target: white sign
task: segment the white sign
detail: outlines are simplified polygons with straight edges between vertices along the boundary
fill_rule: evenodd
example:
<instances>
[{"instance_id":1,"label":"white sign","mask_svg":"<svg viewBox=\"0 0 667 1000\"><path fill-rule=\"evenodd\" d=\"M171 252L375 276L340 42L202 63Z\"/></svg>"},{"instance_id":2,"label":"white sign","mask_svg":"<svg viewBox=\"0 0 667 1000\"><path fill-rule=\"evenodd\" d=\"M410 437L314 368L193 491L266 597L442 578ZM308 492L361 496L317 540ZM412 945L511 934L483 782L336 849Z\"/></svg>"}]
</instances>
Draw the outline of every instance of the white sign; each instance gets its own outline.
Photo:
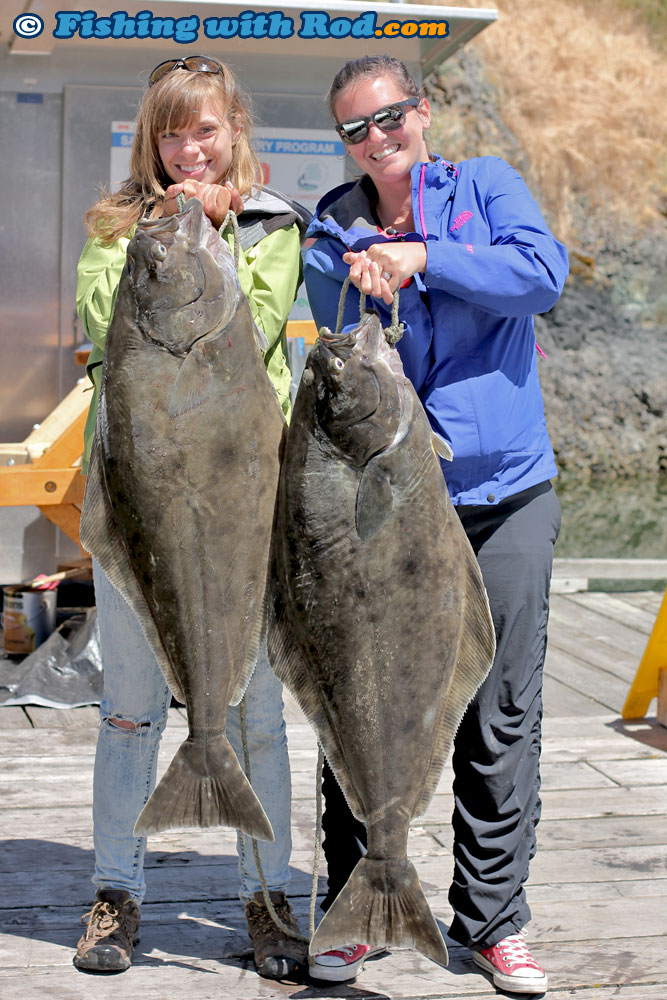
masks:
<instances>
[{"instance_id":1,"label":"white sign","mask_svg":"<svg viewBox=\"0 0 667 1000\"><path fill-rule=\"evenodd\" d=\"M110 187L112 192L117 191L130 174L130 154L135 131L135 122L113 121L111 125Z\"/></svg>"}]
</instances>

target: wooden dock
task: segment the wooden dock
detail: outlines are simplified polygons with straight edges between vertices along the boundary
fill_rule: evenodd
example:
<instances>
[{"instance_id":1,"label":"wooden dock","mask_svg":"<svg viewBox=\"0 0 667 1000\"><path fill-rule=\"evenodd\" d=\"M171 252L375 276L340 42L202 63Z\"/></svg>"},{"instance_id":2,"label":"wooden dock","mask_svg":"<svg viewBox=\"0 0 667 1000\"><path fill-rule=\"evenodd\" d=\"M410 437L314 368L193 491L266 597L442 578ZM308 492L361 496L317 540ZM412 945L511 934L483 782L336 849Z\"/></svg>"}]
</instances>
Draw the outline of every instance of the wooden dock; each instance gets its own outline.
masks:
<instances>
[{"instance_id":1,"label":"wooden dock","mask_svg":"<svg viewBox=\"0 0 667 1000\"><path fill-rule=\"evenodd\" d=\"M478 1000L499 995L488 978L472 964L468 951L451 943L449 968L444 971L412 951L399 949L367 964L358 982L329 989L304 983L271 983L255 975L238 890L234 832L225 830L172 833L151 837L146 858L148 893L142 916L142 940L129 973L108 977L77 973L71 962L82 914L91 907L93 858L90 814L97 711L94 707L63 711L28 706L0 708L2 835L0 907L0 999L172 1000L255 1000L348 997L357 1000L442 1000L463 997ZM551 1000L667 1000L667 731L652 718L622 722L620 712L663 598L659 590L637 590L633 583L645 577L611 574L577 560L578 565L560 565L555 576L546 676L543 765L543 816L528 889L533 918L528 930L529 945L549 973ZM287 713L294 790L291 898L305 930L312 865L316 744L311 731L290 698ZM410 853L443 931L451 916L446 894L451 874L451 772L447 769L427 814L411 831ZM182 739L185 717L173 708L160 755L163 770ZM626 590L590 590L590 581L627 579ZM660 568L652 567L650 576L660 580Z\"/></svg>"}]
</instances>

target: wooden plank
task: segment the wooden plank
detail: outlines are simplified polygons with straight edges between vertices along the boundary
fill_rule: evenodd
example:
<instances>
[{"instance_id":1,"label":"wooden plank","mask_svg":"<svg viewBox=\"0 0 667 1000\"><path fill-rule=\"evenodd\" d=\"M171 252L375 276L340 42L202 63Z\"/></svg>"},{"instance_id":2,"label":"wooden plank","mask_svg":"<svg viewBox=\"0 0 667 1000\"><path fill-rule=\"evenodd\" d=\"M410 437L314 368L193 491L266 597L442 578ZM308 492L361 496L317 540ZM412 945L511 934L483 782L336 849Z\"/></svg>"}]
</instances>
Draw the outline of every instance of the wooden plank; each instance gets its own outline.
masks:
<instances>
[{"instance_id":1,"label":"wooden plank","mask_svg":"<svg viewBox=\"0 0 667 1000\"><path fill-rule=\"evenodd\" d=\"M580 762L541 762L540 768L542 785L542 793L567 789L575 789L613 787L617 782L601 771L600 767L591 765L586 761Z\"/></svg>"},{"instance_id":2,"label":"wooden plank","mask_svg":"<svg viewBox=\"0 0 667 1000\"><path fill-rule=\"evenodd\" d=\"M614 621L619 621L649 636L655 623L655 615L641 609L624 600L622 595L612 595L604 593L583 593L570 596L570 600L576 604L594 611L599 614Z\"/></svg>"},{"instance_id":3,"label":"wooden plank","mask_svg":"<svg viewBox=\"0 0 667 1000\"><path fill-rule=\"evenodd\" d=\"M607 738L589 737L580 734L564 739L544 738L541 758L542 762L552 763L581 761L592 763L600 760L643 759L653 759L667 755L667 732L665 736L664 747L653 746L629 739L619 739L618 733L612 733Z\"/></svg>"},{"instance_id":4,"label":"wooden plank","mask_svg":"<svg viewBox=\"0 0 667 1000\"><path fill-rule=\"evenodd\" d=\"M57 440L67 433L69 428L86 417L92 396L88 379L81 379L68 394L31 432L23 443L28 449L34 461L40 457L46 449L51 448ZM81 455L83 443L81 438L79 452L64 465L71 465L75 459ZM83 428L81 424L81 435Z\"/></svg>"},{"instance_id":5,"label":"wooden plank","mask_svg":"<svg viewBox=\"0 0 667 1000\"><path fill-rule=\"evenodd\" d=\"M545 673L543 681L543 708L545 721L551 718L559 718L566 714L571 717L576 717L588 720L595 715L608 717L609 709L589 697L582 694L568 685L564 684L558 679Z\"/></svg>"},{"instance_id":6,"label":"wooden plank","mask_svg":"<svg viewBox=\"0 0 667 1000\"><path fill-rule=\"evenodd\" d=\"M575 628L568 628L552 625L549 630L548 651L556 649L562 652L573 655L586 663L622 680L626 685L631 682L637 667L637 660L636 656L618 649L612 651L609 647L590 637L587 633Z\"/></svg>"},{"instance_id":7,"label":"wooden plank","mask_svg":"<svg viewBox=\"0 0 667 1000\"><path fill-rule=\"evenodd\" d=\"M0 706L0 730L3 746L7 746L4 738L7 731L32 729L30 721L21 706Z\"/></svg>"},{"instance_id":8,"label":"wooden plank","mask_svg":"<svg viewBox=\"0 0 667 1000\"><path fill-rule=\"evenodd\" d=\"M582 847L599 848L633 845L659 845L665 842L665 817L663 813L654 816L624 817L611 816L599 817L592 820L541 820L537 829L538 845L538 852L568 848L574 843ZM445 849L451 851L453 842L453 831L450 824L422 827Z\"/></svg>"},{"instance_id":9,"label":"wooden plank","mask_svg":"<svg viewBox=\"0 0 667 1000\"><path fill-rule=\"evenodd\" d=\"M158 866L149 872L147 897L148 902L168 901L185 903L216 898L237 899L239 882L237 854L231 850L226 854L218 855L213 863L195 865ZM89 906L92 894L90 879L93 869L91 852L85 870L53 870L42 872L37 880L34 873L10 872L3 874L3 908L7 909L59 905L63 899L76 906ZM305 868L305 858L303 870L292 865L289 891L306 896L310 891L312 874ZM326 892L325 880L320 877L320 892ZM416 864L418 869L428 862L417 857Z\"/></svg>"},{"instance_id":10,"label":"wooden plank","mask_svg":"<svg viewBox=\"0 0 667 1000\"><path fill-rule=\"evenodd\" d=\"M664 804L658 800L652 787L626 788L597 788L592 795L590 790L582 789L555 791L544 791L541 796L543 805L543 817L551 819L591 819L601 816L613 815L620 816L631 816L665 814ZM434 798L421 822L442 822L444 818L449 822L453 806L453 799L451 795L437 794Z\"/></svg>"},{"instance_id":11,"label":"wooden plank","mask_svg":"<svg viewBox=\"0 0 667 1000\"><path fill-rule=\"evenodd\" d=\"M93 705L67 709L58 709L32 705L28 705L24 708L34 728L46 729L77 728L88 729L99 724L99 708Z\"/></svg>"},{"instance_id":12,"label":"wooden plank","mask_svg":"<svg viewBox=\"0 0 667 1000\"><path fill-rule=\"evenodd\" d=\"M634 787L656 785L661 789L657 794L667 813L667 759L659 759L600 761L596 761L593 767L603 775L620 784Z\"/></svg>"},{"instance_id":13,"label":"wooden plank","mask_svg":"<svg viewBox=\"0 0 667 1000\"><path fill-rule=\"evenodd\" d=\"M595 610L577 603L576 599L583 595L555 595L550 602L550 634L555 623L568 629L575 629L609 649L611 657L617 648L637 657L638 663L646 643L645 635ZM595 595L607 599L607 594Z\"/></svg>"},{"instance_id":14,"label":"wooden plank","mask_svg":"<svg viewBox=\"0 0 667 1000\"><path fill-rule=\"evenodd\" d=\"M67 503L80 505L83 501L85 478L77 468L50 468L40 469L31 464L11 467L0 467L0 506L19 506L26 505L51 506Z\"/></svg>"},{"instance_id":15,"label":"wooden plank","mask_svg":"<svg viewBox=\"0 0 667 1000\"><path fill-rule=\"evenodd\" d=\"M662 594L657 591L640 591L633 593L623 593L622 596L624 601L632 604L640 608L653 615L654 619L658 612L662 601Z\"/></svg>"},{"instance_id":16,"label":"wooden plank","mask_svg":"<svg viewBox=\"0 0 667 1000\"><path fill-rule=\"evenodd\" d=\"M50 753L56 754L65 753L72 753L89 756L94 754L97 738L98 726L52 729L45 733L41 728L32 728L26 715L27 729L22 728L18 731L8 730L1 726L3 712L12 712L13 708L5 707L0 710L0 738L3 748L3 759L27 756L32 757L39 755L47 744ZM23 712L23 707L16 707L17 711ZM0 768L0 779L3 772Z\"/></svg>"},{"instance_id":17,"label":"wooden plank","mask_svg":"<svg viewBox=\"0 0 667 1000\"><path fill-rule=\"evenodd\" d=\"M545 674L556 679L573 690L588 697L609 712L620 712L627 694L628 682L590 665L584 659L562 651L554 644L549 644L544 667Z\"/></svg>"},{"instance_id":18,"label":"wooden plank","mask_svg":"<svg viewBox=\"0 0 667 1000\"><path fill-rule=\"evenodd\" d=\"M545 739L557 746L562 745L563 741L571 741L575 747L578 743L584 731L589 738L606 740L611 737L622 736L623 740L618 742L618 746L631 745L652 747L667 752L667 734L654 718L645 718L625 720L615 715L591 717L584 727L578 718L551 718L543 721L543 732Z\"/></svg>"},{"instance_id":19,"label":"wooden plank","mask_svg":"<svg viewBox=\"0 0 667 1000\"><path fill-rule=\"evenodd\" d=\"M33 457L33 462L36 467L49 468L67 467L77 464L82 456L84 444L83 437L89 403L89 399L83 400L84 409L78 416L74 417L69 424L65 427L60 435L53 440L41 457L37 458Z\"/></svg>"},{"instance_id":20,"label":"wooden plank","mask_svg":"<svg viewBox=\"0 0 667 1000\"><path fill-rule=\"evenodd\" d=\"M23 443L0 443L0 465L6 465L25 464L31 462L30 453Z\"/></svg>"},{"instance_id":21,"label":"wooden plank","mask_svg":"<svg viewBox=\"0 0 667 1000\"><path fill-rule=\"evenodd\" d=\"M612 871L617 882L626 879L640 880L645 879L663 883L663 893L667 894L667 844L650 844L597 848L554 849L538 853L531 863L530 878L531 884L558 882L562 884L567 882L584 883L589 886L598 881L607 882Z\"/></svg>"},{"instance_id":22,"label":"wooden plank","mask_svg":"<svg viewBox=\"0 0 667 1000\"><path fill-rule=\"evenodd\" d=\"M107 1000L111 984L117 1000L163 1000L174 995L201 1000L279 1000L283 998L316 996L322 1000L345 996L361 1000L448 1000L462 995L480 1000L498 996L487 975L475 966L468 950L452 944L448 969L440 969L414 951L393 948L390 954L368 961L359 980L353 986L300 984L272 982L258 977L252 967L247 938L237 919L234 926L211 927L195 919L185 920L172 926L148 927L136 952L136 959L130 974L108 978L79 974L71 964L72 940L60 936L51 949L36 953L33 967L6 969L2 976L2 1000L31 1000L36 997L72 1000ZM602 1000L664 1000L667 977L667 951L662 937L631 940L625 935L592 942L566 941L542 942L531 939L529 944L550 974L549 998L572 997L574 989L581 1000L589 996ZM30 961L30 952L24 952L26 964Z\"/></svg>"},{"instance_id":23,"label":"wooden plank","mask_svg":"<svg viewBox=\"0 0 667 1000\"><path fill-rule=\"evenodd\" d=\"M646 558L628 559L599 558L555 558L553 569L553 576L557 578L564 577L580 577L604 579L642 579L652 577L658 579L667 577L667 559L650 559Z\"/></svg>"}]
</instances>

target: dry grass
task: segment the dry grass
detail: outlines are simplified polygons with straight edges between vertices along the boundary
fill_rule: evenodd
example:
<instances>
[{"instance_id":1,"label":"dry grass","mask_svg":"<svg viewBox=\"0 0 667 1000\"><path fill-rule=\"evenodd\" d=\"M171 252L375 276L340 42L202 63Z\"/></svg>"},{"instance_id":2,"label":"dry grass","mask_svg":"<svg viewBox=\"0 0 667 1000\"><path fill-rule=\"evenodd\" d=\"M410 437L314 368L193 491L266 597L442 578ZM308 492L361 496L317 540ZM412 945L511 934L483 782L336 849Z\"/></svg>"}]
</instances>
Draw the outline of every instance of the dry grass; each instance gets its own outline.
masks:
<instances>
[{"instance_id":1,"label":"dry grass","mask_svg":"<svg viewBox=\"0 0 667 1000\"><path fill-rule=\"evenodd\" d=\"M499 22L485 29L469 46L482 61L498 97L500 115L529 158L528 181L535 185L556 233L567 242L585 246L591 239L581 215L610 215L617 227L636 232L663 218L667 204L667 63L664 52L665 0L650 0L642 5L638 18L625 8L630 0L563 0L558 4L535 4L533 0L498 0ZM465 122L441 121L441 139L464 132ZM480 0L470 0L453 6L482 7L491 5ZM646 9L653 18L651 31L641 21ZM460 155L445 145L438 150L454 159ZM465 149L464 156L489 151Z\"/></svg>"}]
</instances>

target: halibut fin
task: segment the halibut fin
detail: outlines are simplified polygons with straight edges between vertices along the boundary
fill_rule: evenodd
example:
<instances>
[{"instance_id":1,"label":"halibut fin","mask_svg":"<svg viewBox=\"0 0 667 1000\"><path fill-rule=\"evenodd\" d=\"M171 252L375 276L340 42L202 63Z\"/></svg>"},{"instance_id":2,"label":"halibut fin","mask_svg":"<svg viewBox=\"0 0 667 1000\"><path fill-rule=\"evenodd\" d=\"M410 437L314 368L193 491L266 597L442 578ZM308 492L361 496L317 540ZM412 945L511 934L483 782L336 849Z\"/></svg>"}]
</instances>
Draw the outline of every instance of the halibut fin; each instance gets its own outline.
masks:
<instances>
[{"instance_id":1,"label":"halibut fin","mask_svg":"<svg viewBox=\"0 0 667 1000\"><path fill-rule=\"evenodd\" d=\"M95 558L113 585L120 593L134 611L172 694L179 703L185 704L185 695L165 650L155 623L131 566L125 543L120 533L109 497L100 451L99 439L106 438L98 431L94 441L86 480L85 495L80 522L80 535L82 547ZM98 419L103 425L107 417L102 397Z\"/></svg>"},{"instance_id":2,"label":"halibut fin","mask_svg":"<svg viewBox=\"0 0 667 1000\"><path fill-rule=\"evenodd\" d=\"M271 823L241 768L231 745L225 736L219 736L215 740L196 742L189 738L184 741L135 823L134 835L142 836L170 829L224 826L240 829L255 839L274 841Z\"/></svg>"},{"instance_id":3,"label":"halibut fin","mask_svg":"<svg viewBox=\"0 0 667 1000\"><path fill-rule=\"evenodd\" d=\"M407 858L382 860L365 857L359 861L347 882L324 917L310 943L310 954L316 954L342 947L350 941L376 946L382 945L414 948L442 967L448 964L447 948L421 887L415 867Z\"/></svg>"},{"instance_id":4,"label":"halibut fin","mask_svg":"<svg viewBox=\"0 0 667 1000\"><path fill-rule=\"evenodd\" d=\"M386 472L378 462L371 459L366 465L362 474L357 494L355 513L355 520L357 532L362 541L367 541L378 533L390 517L394 507L394 499L389 477Z\"/></svg>"},{"instance_id":5,"label":"halibut fin","mask_svg":"<svg viewBox=\"0 0 667 1000\"><path fill-rule=\"evenodd\" d=\"M182 414L204 403L210 395L212 384L212 370L203 348L196 344L189 352L180 367L168 401L168 415L173 418Z\"/></svg>"},{"instance_id":6,"label":"halibut fin","mask_svg":"<svg viewBox=\"0 0 667 1000\"><path fill-rule=\"evenodd\" d=\"M431 434L432 444L436 455L447 461L451 462L454 457L453 451L447 441L440 435L436 432L432 430Z\"/></svg>"},{"instance_id":7,"label":"halibut fin","mask_svg":"<svg viewBox=\"0 0 667 1000\"><path fill-rule=\"evenodd\" d=\"M455 734L468 705L489 672L495 655L495 634L487 597L478 563L471 549L466 546L464 557L467 563L467 571L463 578L464 590L455 661L438 726L422 794L413 811L411 820L425 812L435 792Z\"/></svg>"}]
</instances>

